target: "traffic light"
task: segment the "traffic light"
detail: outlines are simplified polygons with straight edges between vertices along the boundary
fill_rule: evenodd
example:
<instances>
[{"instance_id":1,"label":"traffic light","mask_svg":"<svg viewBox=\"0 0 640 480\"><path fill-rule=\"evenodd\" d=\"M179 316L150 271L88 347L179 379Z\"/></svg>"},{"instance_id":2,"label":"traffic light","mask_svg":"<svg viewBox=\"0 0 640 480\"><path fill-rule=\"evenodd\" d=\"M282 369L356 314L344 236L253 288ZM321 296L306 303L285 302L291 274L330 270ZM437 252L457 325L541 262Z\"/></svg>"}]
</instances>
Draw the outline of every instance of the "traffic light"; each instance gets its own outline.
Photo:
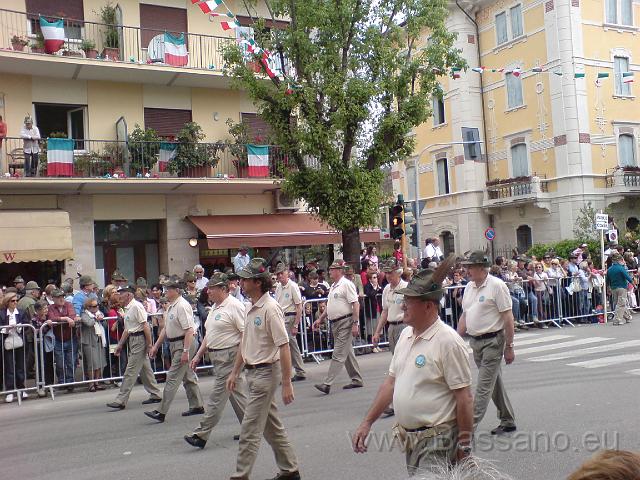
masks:
<instances>
[{"instance_id":1,"label":"traffic light","mask_svg":"<svg viewBox=\"0 0 640 480\"><path fill-rule=\"evenodd\" d=\"M405 211L404 216L404 223L405 229L404 227L404 232L407 237L413 236L415 220L413 213L410 211Z\"/></svg>"},{"instance_id":2,"label":"traffic light","mask_svg":"<svg viewBox=\"0 0 640 480\"><path fill-rule=\"evenodd\" d=\"M394 239L401 239L405 232L403 226L404 228L404 208L403 204L398 203L391 208L391 218L390 225L391 237Z\"/></svg>"}]
</instances>

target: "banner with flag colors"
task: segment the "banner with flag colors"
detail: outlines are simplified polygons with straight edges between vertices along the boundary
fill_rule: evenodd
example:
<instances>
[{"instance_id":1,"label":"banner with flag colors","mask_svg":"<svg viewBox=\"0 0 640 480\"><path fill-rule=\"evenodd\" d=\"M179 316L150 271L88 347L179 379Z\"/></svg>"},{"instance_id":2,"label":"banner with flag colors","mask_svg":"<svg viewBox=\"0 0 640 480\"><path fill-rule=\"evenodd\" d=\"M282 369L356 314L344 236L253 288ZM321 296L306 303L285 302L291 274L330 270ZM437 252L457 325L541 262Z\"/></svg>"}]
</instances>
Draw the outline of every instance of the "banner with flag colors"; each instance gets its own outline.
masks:
<instances>
[{"instance_id":1,"label":"banner with flag colors","mask_svg":"<svg viewBox=\"0 0 640 480\"><path fill-rule=\"evenodd\" d=\"M199 3L198 4L199 8L201 9L203 13L208 14L214 11L222 2L222 0L208 0L210 1L206 1Z\"/></svg>"},{"instance_id":2,"label":"banner with flag colors","mask_svg":"<svg viewBox=\"0 0 640 480\"><path fill-rule=\"evenodd\" d=\"M171 160L175 158L177 151L177 146L175 143L165 142L161 142L160 145L158 165L159 169L159 172L166 172L168 164Z\"/></svg>"},{"instance_id":3,"label":"banner with flag colors","mask_svg":"<svg viewBox=\"0 0 640 480\"><path fill-rule=\"evenodd\" d=\"M248 162L248 177L267 177L269 174L269 147L265 145L257 145L247 144Z\"/></svg>"},{"instance_id":4,"label":"banner with flag colors","mask_svg":"<svg viewBox=\"0 0 640 480\"><path fill-rule=\"evenodd\" d=\"M175 36L169 33L164 33L164 46L165 50L164 55L164 63L174 66L185 66L188 62L188 52L186 46L184 34L182 32L179 36Z\"/></svg>"},{"instance_id":5,"label":"banner with flag colors","mask_svg":"<svg viewBox=\"0 0 640 480\"><path fill-rule=\"evenodd\" d=\"M69 177L73 176L74 146L74 140L62 138L47 138L47 176L55 177L60 176L65 176Z\"/></svg>"},{"instance_id":6,"label":"banner with flag colors","mask_svg":"<svg viewBox=\"0 0 640 480\"><path fill-rule=\"evenodd\" d=\"M39 21L44 41L45 52L49 54L57 52L63 45L65 41L64 23L62 19L57 20L53 22L49 22L44 18L40 16Z\"/></svg>"},{"instance_id":7,"label":"banner with flag colors","mask_svg":"<svg viewBox=\"0 0 640 480\"><path fill-rule=\"evenodd\" d=\"M622 75L622 79L623 83L630 83L634 82L634 72L623 72Z\"/></svg>"}]
</instances>

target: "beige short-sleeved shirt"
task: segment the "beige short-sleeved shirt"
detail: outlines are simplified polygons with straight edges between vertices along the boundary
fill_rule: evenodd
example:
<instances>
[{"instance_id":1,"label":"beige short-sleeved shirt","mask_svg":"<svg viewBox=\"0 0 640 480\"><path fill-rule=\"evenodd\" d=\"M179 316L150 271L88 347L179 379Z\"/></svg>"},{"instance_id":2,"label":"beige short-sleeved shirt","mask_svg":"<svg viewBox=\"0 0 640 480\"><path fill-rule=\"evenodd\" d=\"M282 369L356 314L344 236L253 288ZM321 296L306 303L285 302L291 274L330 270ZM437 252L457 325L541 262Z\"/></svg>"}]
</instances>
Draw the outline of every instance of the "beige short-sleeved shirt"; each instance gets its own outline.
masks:
<instances>
[{"instance_id":1,"label":"beige short-sleeved shirt","mask_svg":"<svg viewBox=\"0 0 640 480\"><path fill-rule=\"evenodd\" d=\"M345 277L343 277L332 284L329 290L327 306L327 311L328 319L332 320L352 313L352 304L358 301L358 295L354 283L349 280Z\"/></svg>"},{"instance_id":2,"label":"beige short-sleeved shirt","mask_svg":"<svg viewBox=\"0 0 640 480\"><path fill-rule=\"evenodd\" d=\"M133 298L130 303L124 308L124 323L125 329L129 334L138 332L143 330L143 326L147 321L147 313L143 305Z\"/></svg>"},{"instance_id":3,"label":"beige short-sleeved shirt","mask_svg":"<svg viewBox=\"0 0 640 480\"><path fill-rule=\"evenodd\" d=\"M205 322L205 331L206 329L205 341L208 348L217 349L223 349L232 347L237 345L241 342L242 334L244 330L245 318L245 305L233 296L229 295L226 299L219 304L215 304L210 311Z\"/></svg>"},{"instance_id":4,"label":"beige short-sleeved shirt","mask_svg":"<svg viewBox=\"0 0 640 480\"><path fill-rule=\"evenodd\" d=\"M403 322L404 314L402 307L404 299L403 295L396 293L396 291L406 287L408 284L405 280L400 280L397 286L393 288L390 283L384 287L382 295L382 309L387 311L387 322L394 323Z\"/></svg>"},{"instance_id":5,"label":"beige short-sleeved shirt","mask_svg":"<svg viewBox=\"0 0 640 480\"><path fill-rule=\"evenodd\" d=\"M486 279L481 285L477 286L475 282L471 281L466 285L462 301L462 305L465 317L467 333L473 336L477 336L496 331L501 331L504 327L500 313L511 310L512 306L512 300L507 286L503 281L491 275L487 275Z\"/></svg>"},{"instance_id":6,"label":"beige short-sleeved shirt","mask_svg":"<svg viewBox=\"0 0 640 480\"><path fill-rule=\"evenodd\" d=\"M241 347L241 353L246 364L253 365L264 363L273 363L279 360L279 347L288 343L288 335L286 330L283 311L279 304L266 292L258 301L250 306L246 311L245 327L242 338Z\"/></svg>"},{"instance_id":7,"label":"beige short-sleeved shirt","mask_svg":"<svg viewBox=\"0 0 640 480\"><path fill-rule=\"evenodd\" d=\"M165 316L165 333L167 338L174 338L182 336L185 334L186 329L193 328L195 332L195 324L193 310L189 302L180 296L173 302L169 304Z\"/></svg>"},{"instance_id":8,"label":"beige short-sleeved shirt","mask_svg":"<svg viewBox=\"0 0 640 480\"><path fill-rule=\"evenodd\" d=\"M456 417L456 401L453 391L471 385L472 381L469 357L466 344L456 331L444 323L439 319L420 336L415 336L413 327L407 327L402 331L394 353L389 370L389 375L395 378L393 401L397 421L402 426L409 429L427 426L434 426L455 421Z\"/></svg>"},{"instance_id":9,"label":"beige short-sleeved shirt","mask_svg":"<svg viewBox=\"0 0 640 480\"><path fill-rule=\"evenodd\" d=\"M302 298L299 286L294 282L290 280L283 286L279 281L276 286L275 298L283 310L284 313L296 312L296 305L302 304Z\"/></svg>"}]
</instances>

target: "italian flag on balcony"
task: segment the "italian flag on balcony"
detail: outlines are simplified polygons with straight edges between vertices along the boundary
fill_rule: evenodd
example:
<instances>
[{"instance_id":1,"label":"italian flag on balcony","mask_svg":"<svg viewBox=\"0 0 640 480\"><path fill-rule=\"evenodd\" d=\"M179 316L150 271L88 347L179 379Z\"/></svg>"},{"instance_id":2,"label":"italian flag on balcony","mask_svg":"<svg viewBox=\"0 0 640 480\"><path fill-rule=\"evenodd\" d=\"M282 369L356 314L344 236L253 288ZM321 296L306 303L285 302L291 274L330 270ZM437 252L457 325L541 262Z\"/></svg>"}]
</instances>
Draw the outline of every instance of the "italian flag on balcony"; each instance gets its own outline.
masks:
<instances>
[{"instance_id":1,"label":"italian flag on balcony","mask_svg":"<svg viewBox=\"0 0 640 480\"><path fill-rule=\"evenodd\" d=\"M44 40L44 44L45 52L49 54L57 52L63 45L65 41L64 24L62 19L52 22L47 21L44 17L40 17L39 20L42 33Z\"/></svg>"},{"instance_id":2,"label":"italian flag on balcony","mask_svg":"<svg viewBox=\"0 0 640 480\"><path fill-rule=\"evenodd\" d=\"M164 33L164 45L165 49L164 58L164 63L174 66L185 66L188 61L188 54L185 41L185 37L183 33L178 36L174 36L169 33Z\"/></svg>"},{"instance_id":3,"label":"italian flag on balcony","mask_svg":"<svg viewBox=\"0 0 640 480\"><path fill-rule=\"evenodd\" d=\"M247 144L248 162L248 177L267 177L269 174L269 147L265 145L255 145Z\"/></svg>"},{"instance_id":4,"label":"italian flag on balcony","mask_svg":"<svg viewBox=\"0 0 640 480\"><path fill-rule=\"evenodd\" d=\"M161 142L160 147L159 154L159 158L158 162L159 172L166 172L168 163L176 156L177 149L177 145L174 143L165 142Z\"/></svg>"},{"instance_id":5,"label":"italian flag on balcony","mask_svg":"<svg viewBox=\"0 0 640 480\"><path fill-rule=\"evenodd\" d=\"M74 149L73 151L74 142L72 139L56 138L47 138L47 176L73 176L73 171Z\"/></svg>"}]
</instances>

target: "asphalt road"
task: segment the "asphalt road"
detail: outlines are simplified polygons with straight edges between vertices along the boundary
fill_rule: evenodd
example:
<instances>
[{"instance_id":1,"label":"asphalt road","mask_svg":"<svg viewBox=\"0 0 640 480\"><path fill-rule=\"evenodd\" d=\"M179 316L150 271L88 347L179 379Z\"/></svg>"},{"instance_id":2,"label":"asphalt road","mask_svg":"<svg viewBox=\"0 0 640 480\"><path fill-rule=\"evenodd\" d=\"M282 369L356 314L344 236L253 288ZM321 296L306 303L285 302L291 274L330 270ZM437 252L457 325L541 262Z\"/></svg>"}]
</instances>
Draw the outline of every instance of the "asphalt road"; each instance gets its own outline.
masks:
<instances>
[{"instance_id":1,"label":"asphalt road","mask_svg":"<svg viewBox=\"0 0 640 480\"><path fill-rule=\"evenodd\" d=\"M516 337L516 363L504 368L505 382L517 416L518 432L507 437L493 438L486 432L497 425L495 407L491 406L477 433L476 455L493 461L496 467L516 479L543 480L563 478L600 447L640 450L640 439L636 433L640 378L640 317L634 323L618 327L594 325L520 333ZM145 391L137 385L126 410L113 412L104 405L116 395L115 389L94 393L79 390L74 394L58 394L55 399L29 399L20 406L16 404L0 404L0 434L3 440L0 449L0 478L32 480L181 479L227 479L234 468L237 444L232 437L240 429L229 407L204 450L193 449L181 438L196 425L199 417L181 417L179 413L187 407L184 391L180 390L164 424L157 424L143 415ZM388 365L390 353L359 356L366 383L365 388L343 392L339 387L348 381L344 373L330 396L323 396L312 387L326 372L329 363L308 364L309 380L295 384L296 400L292 405L280 408L282 416L299 459L302 476L306 479L406 479L403 454L397 451L373 451L357 456L350 449L349 432L356 428L374 396ZM277 473L270 448L263 442L252 478L269 478ZM394 420L385 418L376 424L375 431L388 432ZM212 377L203 375L200 383L203 395L208 395Z\"/></svg>"}]
</instances>

